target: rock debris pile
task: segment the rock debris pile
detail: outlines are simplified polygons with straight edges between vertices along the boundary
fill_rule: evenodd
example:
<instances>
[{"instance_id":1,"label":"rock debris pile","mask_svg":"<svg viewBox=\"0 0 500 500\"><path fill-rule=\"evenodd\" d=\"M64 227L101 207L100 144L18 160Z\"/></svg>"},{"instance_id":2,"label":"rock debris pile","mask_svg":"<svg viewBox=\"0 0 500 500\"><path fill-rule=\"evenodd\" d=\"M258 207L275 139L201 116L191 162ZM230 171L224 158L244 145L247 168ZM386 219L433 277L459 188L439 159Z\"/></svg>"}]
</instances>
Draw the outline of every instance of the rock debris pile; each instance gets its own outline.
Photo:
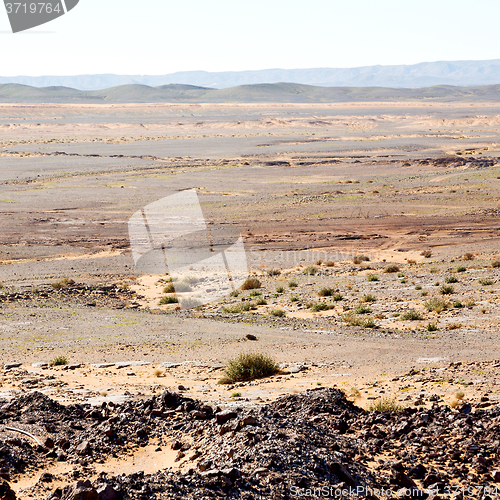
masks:
<instances>
[{"instance_id":1,"label":"rock debris pile","mask_svg":"<svg viewBox=\"0 0 500 500\"><path fill-rule=\"evenodd\" d=\"M16 499L14 481L36 471L40 478L30 488L17 492L17 498L44 498L54 500L86 500L194 498L285 499L312 496L327 492L333 497L344 489L343 498L384 498L376 492L389 491L397 498L494 498L500 489L500 405L487 409L472 408L467 402L454 409L436 404L430 408L407 408L399 411L369 412L355 406L336 388L318 389L286 396L264 406L233 407L222 410L168 391L146 400L121 404L105 403L96 409L86 405L63 406L38 392L0 403L0 417L2 425L31 433L40 440L42 446L26 435L4 430L0 431L0 499ZM99 468L109 457L118 457L151 444L158 445L153 454L174 453L171 466L148 474L143 472L110 474ZM50 472L56 462L65 462L73 466L72 472L60 475ZM55 481L66 485L54 487ZM469 495L472 486L476 495Z\"/></svg>"}]
</instances>

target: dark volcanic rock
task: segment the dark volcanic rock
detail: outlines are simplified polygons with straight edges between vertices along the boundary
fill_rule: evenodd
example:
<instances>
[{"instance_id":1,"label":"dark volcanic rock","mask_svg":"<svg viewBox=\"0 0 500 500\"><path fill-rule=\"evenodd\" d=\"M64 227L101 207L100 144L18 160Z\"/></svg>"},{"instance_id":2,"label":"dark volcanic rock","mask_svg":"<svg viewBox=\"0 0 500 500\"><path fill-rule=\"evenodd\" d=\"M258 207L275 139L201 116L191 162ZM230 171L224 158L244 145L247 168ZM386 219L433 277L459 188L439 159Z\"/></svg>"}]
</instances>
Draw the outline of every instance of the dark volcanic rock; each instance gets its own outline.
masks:
<instances>
[{"instance_id":1,"label":"dark volcanic rock","mask_svg":"<svg viewBox=\"0 0 500 500\"><path fill-rule=\"evenodd\" d=\"M225 410L227 411L220 412L215 415L216 416L216 420L219 425L221 425L227 422L232 419L233 419L237 417L237 413L236 412L229 410Z\"/></svg>"},{"instance_id":2,"label":"dark volcanic rock","mask_svg":"<svg viewBox=\"0 0 500 500\"><path fill-rule=\"evenodd\" d=\"M99 500L99 496L97 491L92 485L90 481L86 480L87 481L79 481L73 485L67 486L62 490L61 500Z\"/></svg>"},{"instance_id":3,"label":"dark volcanic rock","mask_svg":"<svg viewBox=\"0 0 500 500\"><path fill-rule=\"evenodd\" d=\"M493 488L500 479L500 405L485 409L473 407L466 413L437 404L427 409L408 408L393 412L368 412L354 405L338 389L323 388L283 397L270 404L214 413L210 406L168 391L146 400L126 402L122 404L104 403L99 407L75 405L62 406L37 392L5 403L0 409L4 425L27 429L44 441L49 431L54 447L50 452L44 447L39 447L29 438L9 436L0 442L0 473L12 476L22 471L26 464L40 469L63 456L69 463L94 464L125 452L150 443L162 449L170 447L175 450L183 472L164 470L148 475L142 473L102 476L91 484L86 480L56 491L49 498L62 500L85 499L116 500L179 498L197 500L223 498L284 500L305 497L310 488L334 488L390 489L408 498L434 498L423 490L427 488L442 496L454 484L465 487L472 482ZM343 498L360 498L346 493ZM84 474L74 478L87 479Z\"/></svg>"},{"instance_id":4,"label":"dark volcanic rock","mask_svg":"<svg viewBox=\"0 0 500 500\"><path fill-rule=\"evenodd\" d=\"M0 481L0 500L16 500L16 495L14 491L13 491L8 483L4 481Z\"/></svg>"}]
</instances>

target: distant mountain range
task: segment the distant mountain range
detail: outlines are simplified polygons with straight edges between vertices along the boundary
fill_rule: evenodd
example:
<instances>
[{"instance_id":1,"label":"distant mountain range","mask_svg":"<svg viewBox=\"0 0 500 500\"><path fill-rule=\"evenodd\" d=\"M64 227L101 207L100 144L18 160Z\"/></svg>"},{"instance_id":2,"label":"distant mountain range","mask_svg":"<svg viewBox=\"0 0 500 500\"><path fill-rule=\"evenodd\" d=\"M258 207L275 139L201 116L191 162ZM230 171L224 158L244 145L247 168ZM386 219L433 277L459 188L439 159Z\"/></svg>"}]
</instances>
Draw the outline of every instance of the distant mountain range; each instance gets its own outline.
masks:
<instances>
[{"instance_id":1,"label":"distant mountain range","mask_svg":"<svg viewBox=\"0 0 500 500\"><path fill-rule=\"evenodd\" d=\"M273 83L236 86L231 88L219 89L179 84L172 84L154 87L136 84L119 86L101 90L85 91L60 86L40 88L17 84L0 84L0 103L101 103L124 102L151 103L155 102L176 103L229 103L233 102L246 103L258 102L293 103L316 103L370 101L399 101L422 100L447 102L461 100L476 100L500 101L500 85L493 85L473 87L437 86L414 89L404 89L377 87L321 87L290 83Z\"/></svg>"},{"instance_id":2,"label":"distant mountain range","mask_svg":"<svg viewBox=\"0 0 500 500\"><path fill-rule=\"evenodd\" d=\"M222 72L188 71L156 76L138 75L115 75L111 74L68 76L48 76L32 77L28 76L0 77L0 84L15 83L37 87L63 86L84 90L96 90L125 85L137 84L155 87L170 84L183 84L221 89L244 85L286 82L326 87L371 87L375 86L397 88L418 88L439 85L474 86L500 84L500 59L481 61L448 61L421 63L413 65L371 66L341 69L329 68L301 69L273 69L252 71Z\"/></svg>"}]
</instances>

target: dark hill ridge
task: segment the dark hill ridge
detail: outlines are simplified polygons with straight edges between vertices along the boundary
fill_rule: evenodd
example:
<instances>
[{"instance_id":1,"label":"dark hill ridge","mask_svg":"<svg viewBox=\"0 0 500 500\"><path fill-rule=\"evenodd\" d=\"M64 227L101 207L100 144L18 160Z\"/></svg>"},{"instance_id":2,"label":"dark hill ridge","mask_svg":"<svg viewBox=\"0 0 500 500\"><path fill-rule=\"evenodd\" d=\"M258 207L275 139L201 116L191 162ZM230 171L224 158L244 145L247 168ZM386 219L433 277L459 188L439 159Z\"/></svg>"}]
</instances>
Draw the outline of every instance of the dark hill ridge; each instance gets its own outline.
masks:
<instances>
[{"instance_id":1,"label":"dark hill ridge","mask_svg":"<svg viewBox=\"0 0 500 500\"><path fill-rule=\"evenodd\" d=\"M431 100L443 102L461 100L498 100L500 96L500 85L493 85L474 87L435 86L416 89L399 89L380 87L322 87L282 82L284 83L244 85L223 89L214 89L182 84L172 84L155 87L139 84L123 85L102 90L90 91L83 91L66 87L57 86L40 88L17 84L8 84L0 85L0 103L38 103L119 102L150 103L154 102L175 103L254 103L258 102L281 103L318 103L372 101L396 101Z\"/></svg>"}]
</instances>

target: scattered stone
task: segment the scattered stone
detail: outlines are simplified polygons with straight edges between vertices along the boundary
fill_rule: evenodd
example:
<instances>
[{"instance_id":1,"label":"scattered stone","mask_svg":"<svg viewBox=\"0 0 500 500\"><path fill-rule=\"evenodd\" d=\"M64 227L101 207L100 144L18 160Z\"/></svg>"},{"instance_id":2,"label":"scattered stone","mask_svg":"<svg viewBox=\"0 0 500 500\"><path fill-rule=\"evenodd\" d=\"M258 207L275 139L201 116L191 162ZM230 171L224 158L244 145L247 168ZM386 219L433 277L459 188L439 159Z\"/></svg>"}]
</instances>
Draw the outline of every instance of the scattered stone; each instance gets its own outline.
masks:
<instances>
[{"instance_id":1,"label":"scattered stone","mask_svg":"<svg viewBox=\"0 0 500 500\"><path fill-rule=\"evenodd\" d=\"M237 417L237 413L231 410L227 410L218 413L215 415L216 417L217 424L221 425L227 422L232 419L236 418Z\"/></svg>"},{"instance_id":2,"label":"scattered stone","mask_svg":"<svg viewBox=\"0 0 500 500\"><path fill-rule=\"evenodd\" d=\"M3 425L21 428L30 424L34 433L46 440L48 431L55 446L49 451L22 437L9 437L8 442L0 440L0 465L2 474L19 475L23 462L36 469L64 459L73 464L79 463L85 469L75 470L74 480L96 477L94 483L82 482L56 490L48 498L55 500L138 498L242 498L280 498L282 485L296 485L302 488L312 484L354 488L361 486L390 489L403 498L440 498L447 487L472 483L493 486L500 482L500 462L497 454L500 428L500 405L484 410L475 409L467 414L438 403L424 409L409 407L399 411L365 411L348 400L339 389L319 388L299 394L290 394L266 405L221 411L177 393L165 391L159 396L120 403L104 402L95 407L75 404L62 405L36 391L0 404ZM97 476L93 464L102 463L111 456L120 456L125 450L169 440L177 461L186 460L191 469L158 471L148 475L141 473ZM44 422L41 435L35 432L36 422ZM49 476L43 476L38 488L48 484ZM426 495L423 488L435 490L439 495Z\"/></svg>"},{"instance_id":3,"label":"scattered stone","mask_svg":"<svg viewBox=\"0 0 500 500\"><path fill-rule=\"evenodd\" d=\"M160 368L167 369L172 368L176 368L180 366L180 363L170 362L164 362L160 364Z\"/></svg>"},{"instance_id":4,"label":"scattered stone","mask_svg":"<svg viewBox=\"0 0 500 500\"><path fill-rule=\"evenodd\" d=\"M113 365L118 369L130 367L135 366L146 366L151 364L151 362L145 361L125 361L121 362L118 362Z\"/></svg>"},{"instance_id":5,"label":"scattered stone","mask_svg":"<svg viewBox=\"0 0 500 500\"><path fill-rule=\"evenodd\" d=\"M97 490L99 500L121 500L122 498L122 494L115 490L111 485L107 484L107 485L100 486Z\"/></svg>"},{"instance_id":6,"label":"scattered stone","mask_svg":"<svg viewBox=\"0 0 500 500\"><path fill-rule=\"evenodd\" d=\"M22 363L7 363L3 365L4 370L10 370L22 366Z\"/></svg>"},{"instance_id":7,"label":"scattered stone","mask_svg":"<svg viewBox=\"0 0 500 500\"><path fill-rule=\"evenodd\" d=\"M257 419L253 416L247 416L240 421L240 427L251 426L253 426L257 424Z\"/></svg>"},{"instance_id":8,"label":"scattered stone","mask_svg":"<svg viewBox=\"0 0 500 500\"><path fill-rule=\"evenodd\" d=\"M85 456L89 454L90 452L90 445L88 441L83 441L77 446L75 450L77 454L81 456Z\"/></svg>"},{"instance_id":9,"label":"scattered stone","mask_svg":"<svg viewBox=\"0 0 500 500\"><path fill-rule=\"evenodd\" d=\"M71 363L64 366L63 370L74 370L79 368L82 366L81 363Z\"/></svg>"}]
</instances>

